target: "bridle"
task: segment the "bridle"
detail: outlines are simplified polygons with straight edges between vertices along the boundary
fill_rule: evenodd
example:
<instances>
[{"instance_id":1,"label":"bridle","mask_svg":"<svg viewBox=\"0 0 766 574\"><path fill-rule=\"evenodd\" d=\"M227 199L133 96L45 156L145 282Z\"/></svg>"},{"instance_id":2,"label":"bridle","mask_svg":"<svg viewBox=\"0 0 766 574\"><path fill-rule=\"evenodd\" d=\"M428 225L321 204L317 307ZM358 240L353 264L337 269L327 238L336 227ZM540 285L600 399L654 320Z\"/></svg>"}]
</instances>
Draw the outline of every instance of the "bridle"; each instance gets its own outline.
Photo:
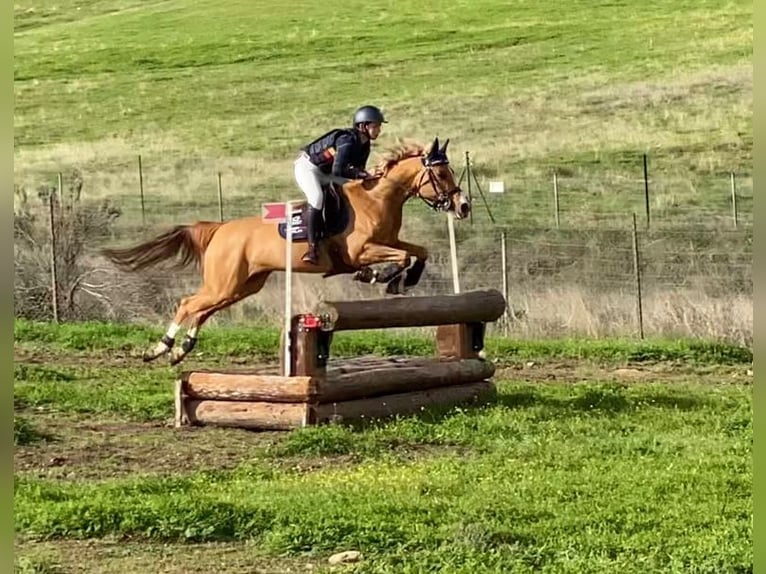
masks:
<instances>
[{"instance_id":1,"label":"bridle","mask_svg":"<svg viewBox=\"0 0 766 574\"><path fill-rule=\"evenodd\" d=\"M421 199L428 206L436 211L448 211L453 202L453 196L462 192L459 185L450 190L446 190L439 186L437 178L433 175L433 167L440 165L450 165L447 159L438 159L432 160L425 156L421 160L424 166L420 173L418 180L418 184L410 191L410 196L415 195ZM430 183L436 194L436 199L427 198L420 193L423 186ZM427 176L428 180L424 181ZM453 176L454 181L454 171Z\"/></svg>"}]
</instances>

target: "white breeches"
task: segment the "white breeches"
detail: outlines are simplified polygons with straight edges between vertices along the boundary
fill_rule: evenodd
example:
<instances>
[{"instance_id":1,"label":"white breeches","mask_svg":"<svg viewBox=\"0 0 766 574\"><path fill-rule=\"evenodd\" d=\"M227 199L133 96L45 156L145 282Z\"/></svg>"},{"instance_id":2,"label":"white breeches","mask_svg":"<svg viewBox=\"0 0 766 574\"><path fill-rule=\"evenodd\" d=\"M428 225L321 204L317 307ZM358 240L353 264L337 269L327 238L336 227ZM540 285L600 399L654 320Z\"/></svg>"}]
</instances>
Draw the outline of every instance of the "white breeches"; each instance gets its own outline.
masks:
<instances>
[{"instance_id":1,"label":"white breeches","mask_svg":"<svg viewBox=\"0 0 766 574\"><path fill-rule=\"evenodd\" d=\"M322 209L324 204L324 194L322 188L322 184L333 183L340 185L350 180L344 178L325 174L316 166L310 161L307 155L301 153L294 163L294 169L295 179L299 187L305 195L310 205L316 209Z\"/></svg>"},{"instance_id":2,"label":"white breeches","mask_svg":"<svg viewBox=\"0 0 766 574\"><path fill-rule=\"evenodd\" d=\"M330 177L322 173L319 168L312 163L307 156L301 154L296 160L294 164L294 169L295 179L299 187L305 195L311 207L322 210L324 202L324 194L322 190L322 185L333 180Z\"/></svg>"}]
</instances>

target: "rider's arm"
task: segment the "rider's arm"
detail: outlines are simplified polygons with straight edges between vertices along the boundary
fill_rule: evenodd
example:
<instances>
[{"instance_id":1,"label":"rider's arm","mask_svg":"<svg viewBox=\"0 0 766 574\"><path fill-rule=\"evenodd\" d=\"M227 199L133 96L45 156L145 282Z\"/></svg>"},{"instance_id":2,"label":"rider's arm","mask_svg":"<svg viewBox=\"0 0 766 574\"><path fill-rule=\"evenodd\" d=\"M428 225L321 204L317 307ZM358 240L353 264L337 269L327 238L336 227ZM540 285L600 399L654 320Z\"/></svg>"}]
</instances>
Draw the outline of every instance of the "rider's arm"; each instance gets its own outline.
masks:
<instances>
[{"instance_id":1,"label":"rider's arm","mask_svg":"<svg viewBox=\"0 0 766 574\"><path fill-rule=\"evenodd\" d=\"M354 149L355 141L351 135L341 134L336 141L336 152L331 173L333 176L342 177L350 179L355 179L363 176L365 172L351 164L354 154Z\"/></svg>"}]
</instances>

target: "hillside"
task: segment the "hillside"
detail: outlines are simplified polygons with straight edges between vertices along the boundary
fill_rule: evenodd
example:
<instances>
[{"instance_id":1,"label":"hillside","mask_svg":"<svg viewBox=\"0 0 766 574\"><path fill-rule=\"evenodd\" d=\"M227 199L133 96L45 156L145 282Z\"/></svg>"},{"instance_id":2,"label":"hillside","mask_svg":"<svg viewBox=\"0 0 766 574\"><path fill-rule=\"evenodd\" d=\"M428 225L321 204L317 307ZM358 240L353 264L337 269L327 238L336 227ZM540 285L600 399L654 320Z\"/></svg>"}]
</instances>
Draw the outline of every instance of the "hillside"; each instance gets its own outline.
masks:
<instances>
[{"instance_id":1,"label":"hillside","mask_svg":"<svg viewBox=\"0 0 766 574\"><path fill-rule=\"evenodd\" d=\"M31 188L75 168L83 172L87 197L122 197L126 210L137 210L137 154L143 155L146 202L176 219L217 216L216 172L221 171L229 215L257 212L257 201L284 198L297 193L290 171L296 147L325 128L345 124L358 104L371 101L383 107L391 119L378 145L385 147L400 137L427 141L435 135L452 138L457 171L466 149L471 151L480 180L504 179L508 192L488 197L500 221L551 219L550 170L560 170L562 222L602 221L643 209L641 153L648 152L653 211L680 223L729 212L729 172L736 172L743 218L750 213L752 154L752 2L662 1L648 3L577 1L562 10L551 3L483 1L459 2L348 2L333 4L230 1L101 2L20 0L15 5L16 184Z\"/></svg>"}]
</instances>

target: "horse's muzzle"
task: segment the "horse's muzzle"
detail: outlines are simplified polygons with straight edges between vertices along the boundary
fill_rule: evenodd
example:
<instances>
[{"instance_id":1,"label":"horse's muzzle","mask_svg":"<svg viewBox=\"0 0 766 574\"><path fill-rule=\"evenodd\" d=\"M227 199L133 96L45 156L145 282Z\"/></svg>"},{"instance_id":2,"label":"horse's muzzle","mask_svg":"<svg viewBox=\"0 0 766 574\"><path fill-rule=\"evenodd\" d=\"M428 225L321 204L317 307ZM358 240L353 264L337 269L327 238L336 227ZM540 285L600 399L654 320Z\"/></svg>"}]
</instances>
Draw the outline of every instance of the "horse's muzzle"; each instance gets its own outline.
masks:
<instances>
[{"instance_id":1,"label":"horse's muzzle","mask_svg":"<svg viewBox=\"0 0 766 574\"><path fill-rule=\"evenodd\" d=\"M467 217L470 214L471 208L470 202L468 200L461 198L458 203L455 210L457 215L460 219Z\"/></svg>"}]
</instances>

